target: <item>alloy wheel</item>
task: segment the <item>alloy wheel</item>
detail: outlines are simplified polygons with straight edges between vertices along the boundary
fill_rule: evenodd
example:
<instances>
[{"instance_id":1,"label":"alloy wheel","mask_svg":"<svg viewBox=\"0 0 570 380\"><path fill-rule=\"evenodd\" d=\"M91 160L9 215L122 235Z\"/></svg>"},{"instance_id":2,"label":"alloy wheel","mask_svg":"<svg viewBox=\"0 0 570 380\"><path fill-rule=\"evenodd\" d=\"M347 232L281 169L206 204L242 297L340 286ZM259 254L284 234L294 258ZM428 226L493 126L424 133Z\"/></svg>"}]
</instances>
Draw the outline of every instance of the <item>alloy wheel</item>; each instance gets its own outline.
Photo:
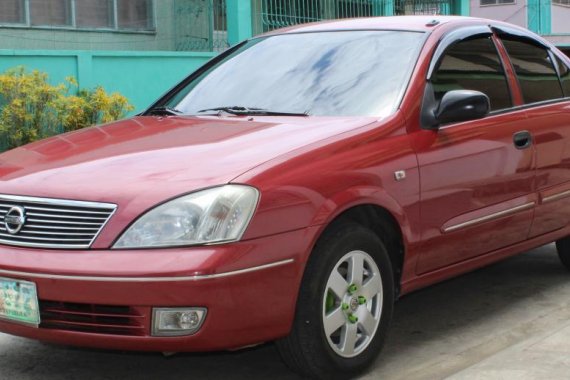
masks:
<instances>
[{"instance_id":1,"label":"alloy wheel","mask_svg":"<svg viewBox=\"0 0 570 380\"><path fill-rule=\"evenodd\" d=\"M379 268L372 257L364 251L351 251L342 257L335 266L328 279L323 298L322 314L324 331L329 345L335 353L342 357L349 358L357 356L367 348L375 335L381 319L383 302L383 286Z\"/></svg>"}]
</instances>

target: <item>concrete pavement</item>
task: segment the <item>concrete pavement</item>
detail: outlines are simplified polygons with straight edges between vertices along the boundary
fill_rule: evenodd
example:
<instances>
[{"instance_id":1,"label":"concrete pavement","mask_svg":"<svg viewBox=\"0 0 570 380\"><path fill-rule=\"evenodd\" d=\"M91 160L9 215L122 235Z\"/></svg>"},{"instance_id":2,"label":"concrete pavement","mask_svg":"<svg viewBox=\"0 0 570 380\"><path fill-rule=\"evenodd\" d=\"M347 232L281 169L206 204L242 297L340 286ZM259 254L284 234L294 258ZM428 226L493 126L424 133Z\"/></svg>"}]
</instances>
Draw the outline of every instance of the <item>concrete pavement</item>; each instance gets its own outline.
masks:
<instances>
[{"instance_id":1,"label":"concrete pavement","mask_svg":"<svg viewBox=\"0 0 570 380\"><path fill-rule=\"evenodd\" d=\"M451 379L455 380L490 379L570 379L570 274L559 263L552 244L492 266L409 295L397 303L391 332L383 354L364 379ZM281 362L274 346L270 344L240 352L207 354L183 354L168 358L155 354L128 353L90 350L50 345L0 334L0 379L83 379L173 379L190 378L211 379L296 379Z\"/></svg>"}]
</instances>

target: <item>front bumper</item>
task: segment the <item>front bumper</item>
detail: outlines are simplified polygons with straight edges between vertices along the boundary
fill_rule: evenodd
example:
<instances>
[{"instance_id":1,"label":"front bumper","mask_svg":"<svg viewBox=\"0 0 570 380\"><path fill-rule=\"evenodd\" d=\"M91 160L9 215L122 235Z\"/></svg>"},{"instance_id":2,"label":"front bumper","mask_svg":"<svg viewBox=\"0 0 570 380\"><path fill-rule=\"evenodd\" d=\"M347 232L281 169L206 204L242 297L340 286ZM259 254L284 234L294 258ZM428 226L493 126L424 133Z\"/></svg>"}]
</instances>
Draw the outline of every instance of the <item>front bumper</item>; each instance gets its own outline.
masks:
<instances>
[{"instance_id":1,"label":"front bumper","mask_svg":"<svg viewBox=\"0 0 570 380\"><path fill-rule=\"evenodd\" d=\"M0 320L0 332L56 343L110 349L178 352L232 349L276 339L287 335L292 325L298 291L305 263L316 233L315 227L248 241L225 245L189 248L149 250L61 251L0 247L0 277L36 282L42 311L42 324L37 328ZM198 332L191 336L175 337L151 337L152 309L156 307L206 307L208 311L205 321ZM106 310L120 310L121 316L132 315L122 319L116 318ZM54 317L48 308L55 308L63 312ZM120 320L122 328L108 328L117 324ZM74 313L71 318L66 312L66 307Z\"/></svg>"}]
</instances>

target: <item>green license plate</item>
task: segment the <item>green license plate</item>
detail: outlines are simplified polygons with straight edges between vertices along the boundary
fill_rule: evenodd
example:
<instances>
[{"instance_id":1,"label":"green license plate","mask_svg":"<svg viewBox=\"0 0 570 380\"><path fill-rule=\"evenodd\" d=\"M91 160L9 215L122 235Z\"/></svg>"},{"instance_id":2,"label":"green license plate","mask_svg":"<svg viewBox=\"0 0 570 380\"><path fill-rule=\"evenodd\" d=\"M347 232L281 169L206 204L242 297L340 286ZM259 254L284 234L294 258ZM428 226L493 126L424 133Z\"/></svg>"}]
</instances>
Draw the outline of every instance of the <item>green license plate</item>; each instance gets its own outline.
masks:
<instances>
[{"instance_id":1,"label":"green license plate","mask_svg":"<svg viewBox=\"0 0 570 380\"><path fill-rule=\"evenodd\" d=\"M40 317L39 306L36 287L35 283L17 280L8 279L4 278L0 278L0 318L16 322L38 326L40 323Z\"/></svg>"}]
</instances>

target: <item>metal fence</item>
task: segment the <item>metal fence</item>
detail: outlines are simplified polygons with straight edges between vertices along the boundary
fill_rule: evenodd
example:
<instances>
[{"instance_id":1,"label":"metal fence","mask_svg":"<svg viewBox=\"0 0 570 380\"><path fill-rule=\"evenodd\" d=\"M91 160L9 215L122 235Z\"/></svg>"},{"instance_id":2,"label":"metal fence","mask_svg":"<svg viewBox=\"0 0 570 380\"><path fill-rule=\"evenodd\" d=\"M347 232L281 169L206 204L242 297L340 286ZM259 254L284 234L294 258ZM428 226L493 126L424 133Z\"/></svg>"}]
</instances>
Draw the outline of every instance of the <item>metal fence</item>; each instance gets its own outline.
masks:
<instances>
[{"instance_id":1,"label":"metal fence","mask_svg":"<svg viewBox=\"0 0 570 380\"><path fill-rule=\"evenodd\" d=\"M254 34L257 34L280 28L308 22L313 22L328 19L332 19L362 17L378 16L382 14L382 0L253 0L253 10L254 14L253 25Z\"/></svg>"},{"instance_id":2,"label":"metal fence","mask_svg":"<svg viewBox=\"0 0 570 380\"><path fill-rule=\"evenodd\" d=\"M174 0L175 24L175 49L178 51L212 51L217 52L225 50L229 47L227 35L227 25L226 0Z\"/></svg>"},{"instance_id":3,"label":"metal fence","mask_svg":"<svg viewBox=\"0 0 570 380\"><path fill-rule=\"evenodd\" d=\"M388 14L403 15L421 15L452 14L454 0L300 0L238 0L252 2L252 25L254 35L276 29L299 24L329 19L335 19L379 16ZM175 50L180 51L204 51L219 52L229 48L228 39L226 5L226 0L173 0L175 13L174 28Z\"/></svg>"},{"instance_id":4,"label":"metal fence","mask_svg":"<svg viewBox=\"0 0 570 380\"><path fill-rule=\"evenodd\" d=\"M394 6L394 15L446 15L452 13L453 0L433 0L429 1L421 0L396 0Z\"/></svg>"},{"instance_id":5,"label":"metal fence","mask_svg":"<svg viewBox=\"0 0 570 380\"><path fill-rule=\"evenodd\" d=\"M280 28L298 24L329 19L364 17L378 16L390 14L401 15L452 14L453 0L397 0L393 1L379 0L253 0L253 26L254 34L257 34Z\"/></svg>"}]
</instances>

